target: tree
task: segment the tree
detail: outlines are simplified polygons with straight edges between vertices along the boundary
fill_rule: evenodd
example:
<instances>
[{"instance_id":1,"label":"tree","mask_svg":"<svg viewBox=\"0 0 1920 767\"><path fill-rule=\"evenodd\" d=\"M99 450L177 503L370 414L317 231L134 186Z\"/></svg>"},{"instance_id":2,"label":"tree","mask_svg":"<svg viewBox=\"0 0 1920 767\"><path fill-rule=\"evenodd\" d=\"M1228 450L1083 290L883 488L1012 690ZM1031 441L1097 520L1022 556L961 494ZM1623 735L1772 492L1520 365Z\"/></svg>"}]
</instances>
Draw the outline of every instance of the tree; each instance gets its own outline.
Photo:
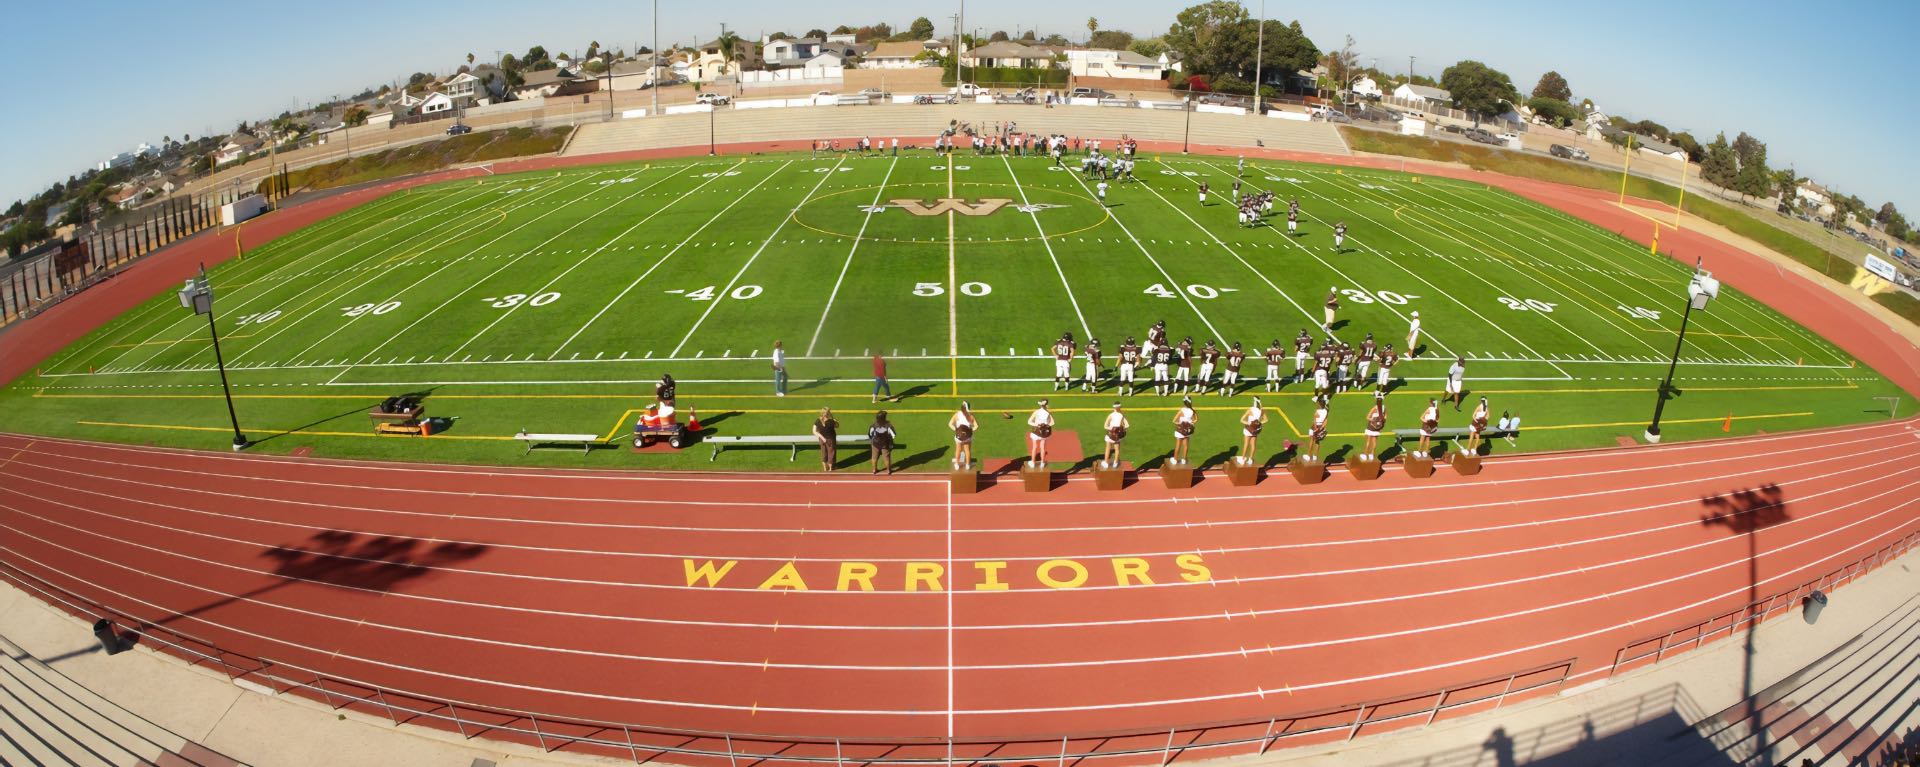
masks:
<instances>
[{"instance_id":1,"label":"tree","mask_svg":"<svg viewBox=\"0 0 1920 767\"><path fill-rule=\"evenodd\" d=\"M1539 96L1527 100L1526 104L1536 115L1558 127L1566 128L1582 116L1577 108L1565 101Z\"/></svg>"},{"instance_id":2,"label":"tree","mask_svg":"<svg viewBox=\"0 0 1920 767\"><path fill-rule=\"evenodd\" d=\"M535 45L528 50L522 61L524 67L537 71L540 69L539 65L550 61L550 57L547 51L543 46Z\"/></svg>"},{"instance_id":3,"label":"tree","mask_svg":"<svg viewBox=\"0 0 1920 767\"><path fill-rule=\"evenodd\" d=\"M1551 99L1563 102L1571 102L1571 91L1566 79L1556 71L1549 71L1542 75L1532 93L1532 97Z\"/></svg>"},{"instance_id":4,"label":"tree","mask_svg":"<svg viewBox=\"0 0 1920 767\"><path fill-rule=\"evenodd\" d=\"M1048 46L1065 47L1071 43L1062 35L1058 33L1051 33L1040 42Z\"/></svg>"},{"instance_id":5,"label":"tree","mask_svg":"<svg viewBox=\"0 0 1920 767\"><path fill-rule=\"evenodd\" d=\"M853 28L843 24L843 25L838 26L833 30L833 34L846 34L855 33Z\"/></svg>"},{"instance_id":6,"label":"tree","mask_svg":"<svg viewBox=\"0 0 1920 767\"><path fill-rule=\"evenodd\" d=\"M931 20L926 17L922 16L916 18L910 25L907 33L912 40L931 40L934 34L934 26Z\"/></svg>"},{"instance_id":7,"label":"tree","mask_svg":"<svg viewBox=\"0 0 1920 767\"><path fill-rule=\"evenodd\" d=\"M827 37L827 32L821 29L816 28L808 31L805 35L806 39L823 40Z\"/></svg>"},{"instance_id":8,"label":"tree","mask_svg":"<svg viewBox=\"0 0 1920 767\"><path fill-rule=\"evenodd\" d=\"M344 125L350 126L357 126L365 124L369 117L369 111L363 106L355 105L347 109L343 114L342 121Z\"/></svg>"},{"instance_id":9,"label":"tree","mask_svg":"<svg viewBox=\"0 0 1920 767\"><path fill-rule=\"evenodd\" d=\"M600 50L600 43L596 40L590 41L590 43L585 54L585 58L592 59L598 55Z\"/></svg>"},{"instance_id":10,"label":"tree","mask_svg":"<svg viewBox=\"0 0 1920 767\"><path fill-rule=\"evenodd\" d=\"M465 55L466 61L469 66L473 65L476 60L475 54L471 52Z\"/></svg>"},{"instance_id":11,"label":"tree","mask_svg":"<svg viewBox=\"0 0 1920 767\"><path fill-rule=\"evenodd\" d=\"M737 34L730 30L721 34L716 41L719 47L723 63L722 72L723 74L733 69L736 62L740 40Z\"/></svg>"},{"instance_id":12,"label":"tree","mask_svg":"<svg viewBox=\"0 0 1920 767\"><path fill-rule=\"evenodd\" d=\"M1246 19L1228 26L1215 35L1215 44L1208 64L1216 69L1202 70L1203 74L1228 76L1248 82L1254 79L1257 69L1265 76L1283 77L1290 73L1314 67L1320 58L1319 50L1306 38L1297 21L1287 25L1275 20L1257 21ZM1229 92L1216 81L1211 81L1215 90ZM1260 41L1263 25L1265 29L1263 46Z\"/></svg>"},{"instance_id":13,"label":"tree","mask_svg":"<svg viewBox=\"0 0 1920 767\"><path fill-rule=\"evenodd\" d=\"M1442 87L1450 92L1455 106L1474 115L1477 126L1481 117L1505 113L1518 98L1518 93L1507 75L1474 60L1464 60L1444 70L1441 79Z\"/></svg>"},{"instance_id":14,"label":"tree","mask_svg":"<svg viewBox=\"0 0 1920 767\"><path fill-rule=\"evenodd\" d=\"M1092 36L1098 32L1099 23L1096 17L1089 17L1086 23L1086 25L1089 31L1090 41Z\"/></svg>"},{"instance_id":15,"label":"tree","mask_svg":"<svg viewBox=\"0 0 1920 767\"><path fill-rule=\"evenodd\" d=\"M1710 183L1729 189L1734 188L1734 179L1738 172L1738 160L1726 139L1724 133L1720 133L1708 146L1701 164L1701 176Z\"/></svg>"},{"instance_id":16,"label":"tree","mask_svg":"<svg viewBox=\"0 0 1920 767\"><path fill-rule=\"evenodd\" d=\"M1874 217L1874 221L1883 225L1894 217L1899 215L1897 208L1893 202L1890 201L1883 204Z\"/></svg>"},{"instance_id":17,"label":"tree","mask_svg":"<svg viewBox=\"0 0 1920 767\"><path fill-rule=\"evenodd\" d=\"M1002 42L1010 40L1008 33L1003 30L999 30L992 33L989 38L989 42Z\"/></svg>"},{"instance_id":18,"label":"tree","mask_svg":"<svg viewBox=\"0 0 1920 767\"><path fill-rule=\"evenodd\" d=\"M1682 149L1686 154L1689 161L1697 163L1701 162L1705 156L1705 148L1689 133L1684 131L1672 134L1669 140L1676 146Z\"/></svg>"},{"instance_id":19,"label":"tree","mask_svg":"<svg viewBox=\"0 0 1920 767\"><path fill-rule=\"evenodd\" d=\"M581 68L585 71L594 74L603 74L607 69L607 65L604 59L597 57L588 60Z\"/></svg>"},{"instance_id":20,"label":"tree","mask_svg":"<svg viewBox=\"0 0 1920 767\"><path fill-rule=\"evenodd\" d=\"M1128 46L1129 50L1149 58L1156 58L1163 54L1167 49L1164 41L1159 38L1148 38L1144 39L1138 39Z\"/></svg>"},{"instance_id":21,"label":"tree","mask_svg":"<svg viewBox=\"0 0 1920 767\"><path fill-rule=\"evenodd\" d=\"M1089 47L1098 49L1119 50L1128 50L1134 41L1134 36L1130 33L1120 30L1102 30L1093 34L1089 41Z\"/></svg>"},{"instance_id":22,"label":"tree","mask_svg":"<svg viewBox=\"0 0 1920 767\"><path fill-rule=\"evenodd\" d=\"M1765 143L1741 131L1733 142L1732 149L1742 168L1752 164L1765 165L1767 150Z\"/></svg>"},{"instance_id":23,"label":"tree","mask_svg":"<svg viewBox=\"0 0 1920 767\"><path fill-rule=\"evenodd\" d=\"M508 72L519 72L522 68L522 64L513 54L509 53L503 56L498 64L500 68Z\"/></svg>"},{"instance_id":24,"label":"tree","mask_svg":"<svg viewBox=\"0 0 1920 767\"><path fill-rule=\"evenodd\" d=\"M1164 37L1167 46L1183 56L1189 73L1211 74L1222 70L1217 61L1220 53L1216 47L1226 29L1247 19L1248 15L1244 6L1231 0L1209 0L1180 11Z\"/></svg>"}]
</instances>

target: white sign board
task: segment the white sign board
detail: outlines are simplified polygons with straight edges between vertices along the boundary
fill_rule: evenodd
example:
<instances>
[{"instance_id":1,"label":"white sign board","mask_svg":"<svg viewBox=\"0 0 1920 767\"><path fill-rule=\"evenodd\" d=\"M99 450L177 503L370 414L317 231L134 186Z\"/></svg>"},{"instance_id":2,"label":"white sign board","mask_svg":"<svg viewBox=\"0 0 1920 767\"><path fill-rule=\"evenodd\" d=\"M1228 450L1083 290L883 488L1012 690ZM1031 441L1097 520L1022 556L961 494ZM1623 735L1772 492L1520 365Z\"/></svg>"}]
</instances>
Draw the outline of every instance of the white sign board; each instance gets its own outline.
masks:
<instances>
[{"instance_id":1,"label":"white sign board","mask_svg":"<svg viewBox=\"0 0 1920 767\"><path fill-rule=\"evenodd\" d=\"M1197 104L1194 111L1206 113L1214 113L1238 115L1245 115L1247 112L1246 108L1235 106L1230 106L1211 104Z\"/></svg>"},{"instance_id":2,"label":"white sign board","mask_svg":"<svg viewBox=\"0 0 1920 767\"><path fill-rule=\"evenodd\" d=\"M1864 263L1866 270L1884 279L1898 282L1898 271L1893 265L1872 254L1867 254Z\"/></svg>"},{"instance_id":3,"label":"white sign board","mask_svg":"<svg viewBox=\"0 0 1920 767\"><path fill-rule=\"evenodd\" d=\"M1427 125L1426 121L1415 118L1407 117L1400 120L1400 128L1402 135L1423 136L1427 135Z\"/></svg>"},{"instance_id":4,"label":"white sign board","mask_svg":"<svg viewBox=\"0 0 1920 767\"><path fill-rule=\"evenodd\" d=\"M1311 120L1311 116L1305 113L1300 113L1276 109L1267 112L1270 118L1307 122Z\"/></svg>"},{"instance_id":5,"label":"white sign board","mask_svg":"<svg viewBox=\"0 0 1920 767\"><path fill-rule=\"evenodd\" d=\"M642 117L646 116L649 111L645 108L623 110L621 113L621 119L628 119Z\"/></svg>"},{"instance_id":6,"label":"white sign board","mask_svg":"<svg viewBox=\"0 0 1920 767\"><path fill-rule=\"evenodd\" d=\"M250 219L265 212L267 204L262 196L255 194L221 206L221 219L224 226L232 226Z\"/></svg>"}]
</instances>

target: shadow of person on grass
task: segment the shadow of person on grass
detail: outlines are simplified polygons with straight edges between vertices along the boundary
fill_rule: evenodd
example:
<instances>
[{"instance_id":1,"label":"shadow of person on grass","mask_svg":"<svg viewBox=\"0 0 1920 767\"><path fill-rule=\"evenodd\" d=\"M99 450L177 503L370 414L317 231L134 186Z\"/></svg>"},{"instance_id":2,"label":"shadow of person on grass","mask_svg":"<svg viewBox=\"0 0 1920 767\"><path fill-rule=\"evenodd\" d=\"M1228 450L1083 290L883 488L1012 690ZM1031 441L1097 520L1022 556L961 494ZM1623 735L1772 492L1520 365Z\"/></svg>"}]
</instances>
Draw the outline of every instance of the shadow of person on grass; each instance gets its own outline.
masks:
<instances>
[{"instance_id":1,"label":"shadow of person on grass","mask_svg":"<svg viewBox=\"0 0 1920 767\"><path fill-rule=\"evenodd\" d=\"M927 464L947 454L949 448L942 446L913 454L895 464L895 472L908 470Z\"/></svg>"}]
</instances>

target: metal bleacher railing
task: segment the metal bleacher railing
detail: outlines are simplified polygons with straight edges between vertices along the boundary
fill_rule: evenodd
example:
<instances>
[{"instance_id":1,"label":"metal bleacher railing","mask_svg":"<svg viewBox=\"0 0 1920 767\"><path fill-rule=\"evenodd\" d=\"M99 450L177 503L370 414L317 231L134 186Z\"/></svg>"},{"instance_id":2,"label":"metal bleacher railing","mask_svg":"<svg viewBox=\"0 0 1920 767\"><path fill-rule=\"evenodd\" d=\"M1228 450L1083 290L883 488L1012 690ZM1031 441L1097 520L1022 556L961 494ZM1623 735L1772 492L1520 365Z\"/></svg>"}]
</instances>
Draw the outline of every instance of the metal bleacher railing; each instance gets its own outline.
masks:
<instances>
[{"instance_id":1,"label":"metal bleacher railing","mask_svg":"<svg viewBox=\"0 0 1920 767\"><path fill-rule=\"evenodd\" d=\"M1211 756L1235 755L1220 749L1239 748L1258 755L1279 745L1352 739L1362 733L1430 725L1439 719L1497 709L1512 700L1558 691L1563 687L1578 659L1567 659L1507 674L1391 698L1257 720L1203 724L1148 731L1076 733L1056 737L985 740L934 738L867 739L739 734L584 720L434 698L233 652L199 638L94 602L8 563L0 562L0 577L85 621L109 620L118 631L135 636L137 645L219 671L231 679L324 703L335 711L345 709L403 724L431 727L467 738L484 737L537 747L548 752L561 750L645 762L667 755L738 767L741 763L898 764L1054 763L1063 767L1070 761L1128 758L1135 763L1158 761L1162 766L1191 751Z\"/></svg>"},{"instance_id":2,"label":"metal bleacher railing","mask_svg":"<svg viewBox=\"0 0 1920 767\"><path fill-rule=\"evenodd\" d=\"M1618 650L1608 675L1610 679L1624 669L1656 664L1673 655L1696 649L1710 642L1734 636L1743 630L1751 630L1768 619L1786 613L1809 598L1816 591L1830 591L1908 552L1920 543L1920 531L1914 531L1901 539L1878 549L1866 556L1789 589L1755 600L1744 606L1665 632L1630 642Z\"/></svg>"}]
</instances>

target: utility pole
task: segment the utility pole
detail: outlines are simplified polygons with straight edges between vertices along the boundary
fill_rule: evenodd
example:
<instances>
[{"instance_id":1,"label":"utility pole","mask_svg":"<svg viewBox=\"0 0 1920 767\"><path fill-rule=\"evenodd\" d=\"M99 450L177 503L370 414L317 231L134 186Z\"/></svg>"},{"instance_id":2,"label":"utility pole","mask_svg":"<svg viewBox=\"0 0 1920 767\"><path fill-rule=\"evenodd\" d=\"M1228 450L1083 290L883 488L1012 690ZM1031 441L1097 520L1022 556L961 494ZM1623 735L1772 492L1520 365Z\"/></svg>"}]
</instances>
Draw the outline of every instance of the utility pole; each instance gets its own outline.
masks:
<instances>
[{"instance_id":1,"label":"utility pole","mask_svg":"<svg viewBox=\"0 0 1920 767\"><path fill-rule=\"evenodd\" d=\"M660 53L658 45L658 0L653 1L653 31L652 60L653 68L650 73L650 77L653 83L652 90L650 115L658 116L659 112L658 93L662 84L659 80L660 60Z\"/></svg>"},{"instance_id":2,"label":"utility pole","mask_svg":"<svg viewBox=\"0 0 1920 767\"><path fill-rule=\"evenodd\" d=\"M1257 117L1263 114L1261 107L1263 102L1261 98L1264 33L1265 11L1264 13L1265 0L1261 0L1260 15L1256 20L1257 26L1256 65L1255 81L1253 85L1254 97L1254 113Z\"/></svg>"}]
</instances>

